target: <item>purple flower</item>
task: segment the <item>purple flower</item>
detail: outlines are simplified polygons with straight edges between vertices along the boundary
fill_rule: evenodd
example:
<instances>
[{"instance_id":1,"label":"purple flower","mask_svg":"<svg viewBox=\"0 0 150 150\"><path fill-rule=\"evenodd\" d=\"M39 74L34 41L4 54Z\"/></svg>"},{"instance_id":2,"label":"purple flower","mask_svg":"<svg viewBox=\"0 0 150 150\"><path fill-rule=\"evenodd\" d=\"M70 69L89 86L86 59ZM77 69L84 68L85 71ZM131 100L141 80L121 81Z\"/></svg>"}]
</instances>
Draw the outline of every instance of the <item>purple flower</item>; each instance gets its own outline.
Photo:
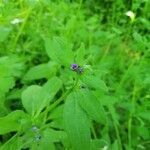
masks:
<instances>
[{"instance_id":1,"label":"purple flower","mask_svg":"<svg viewBox=\"0 0 150 150\"><path fill-rule=\"evenodd\" d=\"M72 70L75 71L77 70L79 66L77 65L79 64L72 64L71 67Z\"/></svg>"}]
</instances>

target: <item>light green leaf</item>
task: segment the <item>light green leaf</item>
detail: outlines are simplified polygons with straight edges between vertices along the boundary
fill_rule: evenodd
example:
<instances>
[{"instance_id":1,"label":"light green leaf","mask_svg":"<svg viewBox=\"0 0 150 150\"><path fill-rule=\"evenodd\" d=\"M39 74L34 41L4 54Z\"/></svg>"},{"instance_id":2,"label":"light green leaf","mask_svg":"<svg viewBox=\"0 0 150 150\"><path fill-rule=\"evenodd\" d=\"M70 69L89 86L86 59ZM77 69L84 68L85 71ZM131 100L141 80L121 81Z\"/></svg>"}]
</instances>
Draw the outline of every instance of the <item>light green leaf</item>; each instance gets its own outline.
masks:
<instances>
[{"instance_id":1,"label":"light green leaf","mask_svg":"<svg viewBox=\"0 0 150 150\"><path fill-rule=\"evenodd\" d=\"M80 105L87 113L91 118L92 119L96 121L104 124L106 123L106 119L107 117L105 113L104 109L101 104L99 100L88 90L81 90L83 91L78 91L78 101Z\"/></svg>"},{"instance_id":2,"label":"light green leaf","mask_svg":"<svg viewBox=\"0 0 150 150\"><path fill-rule=\"evenodd\" d=\"M22 111L18 111L20 110L12 112L10 114L4 117L0 118L0 135L15 131L19 131L21 128L22 124L22 120L25 119L26 119L27 115Z\"/></svg>"},{"instance_id":3,"label":"light green leaf","mask_svg":"<svg viewBox=\"0 0 150 150\"><path fill-rule=\"evenodd\" d=\"M35 80L43 78L48 78L55 74L56 72L56 68L57 68L55 63L51 62L52 63L42 64L38 65L33 67L29 69L27 73L25 74L24 79L25 80Z\"/></svg>"},{"instance_id":4,"label":"light green leaf","mask_svg":"<svg viewBox=\"0 0 150 150\"><path fill-rule=\"evenodd\" d=\"M67 136L66 132L62 131L57 131L53 129L47 128L43 133L45 137L47 137L49 141L53 143L54 142L60 142L65 139L67 138Z\"/></svg>"},{"instance_id":5,"label":"light green leaf","mask_svg":"<svg viewBox=\"0 0 150 150\"><path fill-rule=\"evenodd\" d=\"M62 118L63 111L64 105L60 105L54 109L50 114L50 115L47 117L51 119Z\"/></svg>"},{"instance_id":6,"label":"light green leaf","mask_svg":"<svg viewBox=\"0 0 150 150\"><path fill-rule=\"evenodd\" d=\"M15 85L15 81L13 77L12 76L11 72L8 66L3 64L0 64L0 93L5 93L9 91L9 89L10 89Z\"/></svg>"},{"instance_id":7,"label":"light green leaf","mask_svg":"<svg viewBox=\"0 0 150 150\"><path fill-rule=\"evenodd\" d=\"M81 43L81 45L77 51L76 58L76 62L81 65L83 65L85 53L85 47L84 43Z\"/></svg>"},{"instance_id":8,"label":"light green leaf","mask_svg":"<svg viewBox=\"0 0 150 150\"><path fill-rule=\"evenodd\" d=\"M47 107L45 106L49 103L48 94L41 86L35 85L31 85L33 86L30 86L26 89L23 91L21 98L22 96L22 101L23 105L27 112L33 116L36 116L34 115L38 116L44 107Z\"/></svg>"},{"instance_id":9,"label":"light green leaf","mask_svg":"<svg viewBox=\"0 0 150 150\"><path fill-rule=\"evenodd\" d=\"M62 86L62 82L58 77L54 77L50 79L44 84L43 88L48 94L49 92L49 98L48 96L49 100L53 100L52 99L55 95L60 89Z\"/></svg>"},{"instance_id":10,"label":"light green leaf","mask_svg":"<svg viewBox=\"0 0 150 150\"><path fill-rule=\"evenodd\" d=\"M78 104L77 102L78 98L76 94L75 93L71 93L67 98L65 103L64 110L64 123L65 129L67 133L69 139L72 146L73 150L84 150L82 149L90 150L90 129L89 120L86 114L81 108Z\"/></svg>"},{"instance_id":11,"label":"light green leaf","mask_svg":"<svg viewBox=\"0 0 150 150\"><path fill-rule=\"evenodd\" d=\"M82 79L84 83L88 86L88 88L102 91L103 92L107 92L108 90L106 85L105 82L98 77L93 75L87 75L82 78L84 79Z\"/></svg>"},{"instance_id":12,"label":"light green leaf","mask_svg":"<svg viewBox=\"0 0 150 150\"><path fill-rule=\"evenodd\" d=\"M3 92L1 93L5 93L9 91L9 89L13 88L15 84L15 81L13 77L2 77L4 78L0 78L0 93Z\"/></svg>"},{"instance_id":13,"label":"light green leaf","mask_svg":"<svg viewBox=\"0 0 150 150\"><path fill-rule=\"evenodd\" d=\"M70 43L69 43L64 39L60 37L54 37L52 40L48 38L45 39L45 43L46 51L49 57L56 62L60 64L65 66L69 66L73 61L73 50L72 52L71 47Z\"/></svg>"}]
</instances>

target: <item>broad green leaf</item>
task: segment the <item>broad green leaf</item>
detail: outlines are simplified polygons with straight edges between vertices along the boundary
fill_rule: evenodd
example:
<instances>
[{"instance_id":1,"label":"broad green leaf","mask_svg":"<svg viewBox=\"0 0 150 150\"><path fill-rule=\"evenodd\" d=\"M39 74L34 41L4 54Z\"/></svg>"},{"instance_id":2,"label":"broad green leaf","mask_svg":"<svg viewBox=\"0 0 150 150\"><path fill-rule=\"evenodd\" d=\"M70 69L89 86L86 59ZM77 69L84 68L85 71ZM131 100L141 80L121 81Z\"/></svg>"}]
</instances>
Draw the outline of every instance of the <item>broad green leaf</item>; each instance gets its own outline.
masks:
<instances>
[{"instance_id":1,"label":"broad green leaf","mask_svg":"<svg viewBox=\"0 0 150 150\"><path fill-rule=\"evenodd\" d=\"M81 45L77 51L76 58L76 62L80 64L81 65L83 65L85 53L85 47L84 43L81 43Z\"/></svg>"},{"instance_id":2,"label":"broad green leaf","mask_svg":"<svg viewBox=\"0 0 150 150\"><path fill-rule=\"evenodd\" d=\"M20 77L22 74L23 69L24 71L24 66L23 61L22 63L18 56L14 55L10 55L12 56L8 56L2 57L0 59L0 76L3 77Z\"/></svg>"},{"instance_id":3,"label":"broad green leaf","mask_svg":"<svg viewBox=\"0 0 150 150\"><path fill-rule=\"evenodd\" d=\"M42 132L44 133L41 133L41 139L40 139L36 141L36 138L35 141L32 145L32 146L31 150L36 150L34 149L39 150L47 150L45 149L55 150L54 140L56 142L60 142L60 139L63 138L64 134L64 131L56 131L52 129L47 129Z\"/></svg>"},{"instance_id":4,"label":"broad green leaf","mask_svg":"<svg viewBox=\"0 0 150 150\"><path fill-rule=\"evenodd\" d=\"M23 105L27 112L33 116L36 116L34 115L38 116L44 107L46 107L49 102L47 90L46 92L41 86L35 85L31 85L33 86L30 86L22 92L22 101Z\"/></svg>"},{"instance_id":5,"label":"broad green leaf","mask_svg":"<svg viewBox=\"0 0 150 150\"><path fill-rule=\"evenodd\" d=\"M60 142L67 138L67 136L66 132L62 131L58 131L53 129L47 128L43 133L44 136L48 138L48 141L53 143L56 142Z\"/></svg>"},{"instance_id":6,"label":"broad green leaf","mask_svg":"<svg viewBox=\"0 0 150 150\"><path fill-rule=\"evenodd\" d=\"M104 124L106 123L106 119L107 117L105 113L104 109L101 104L99 100L93 95L91 91L87 90L81 90L83 91L78 91L78 101L80 105L87 113L91 118L92 119L96 121Z\"/></svg>"},{"instance_id":7,"label":"broad green leaf","mask_svg":"<svg viewBox=\"0 0 150 150\"><path fill-rule=\"evenodd\" d=\"M29 149L34 150L47 150L45 149L55 150L55 146L54 143L49 142L49 138L48 140L47 137L43 137L40 142L34 143L36 142L33 142L31 148Z\"/></svg>"},{"instance_id":8,"label":"broad green leaf","mask_svg":"<svg viewBox=\"0 0 150 150\"><path fill-rule=\"evenodd\" d=\"M64 107L64 122L65 130L67 133L69 139L72 146L73 150L84 150L82 149L90 150L90 129L89 120L86 114L81 108L78 104L77 101L78 95L77 97L76 93L71 93L67 98Z\"/></svg>"},{"instance_id":9,"label":"broad green leaf","mask_svg":"<svg viewBox=\"0 0 150 150\"><path fill-rule=\"evenodd\" d=\"M56 64L51 62L52 63L42 64L38 65L33 67L29 69L27 73L26 74L25 73L24 80L35 80L43 78L48 78L55 74L56 72Z\"/></svg>"},{"instance_id":10,"label":"broad green leaf","mask_svg":"<svg viewBox=\"0 0 150 150\"><path fill-rule=\"evenodd\" d=\"M114 96L111 95L111 96L103 94L104 93L101 93L97 90L93 92L94 94L100 102L102 105L103 106L113 105L114 104L118 102L118 98Z\"/></svg>"},{"instance_id":11,"label":"broad green leaf","mask_svg":"<svg viewBox=\"0 0 150 150\"><path fill-rule=\"evenodd\" d=\"M107 92L108 90L106 85L105 82L98 77L93 75L87 75L82 78L82 79L84 83L88 86L88 88L102 91L103 92Z\"/></svg>"},{"instance_id":12,"label":"broad green leaf","mask_svg":"<svg viewBox=\"0 0 150 150\"><path fill-rule=\"evenodd\" d=\"M13 88L15 84L15 81L13 77L2 77L4 78L0 78L0 93L3 92L1 93L5 93L9 91L9 89Z\"/></svg>"},{"instance_id":13,"label":"broad green leaf","mask_svg":"<svg viewBox=\"0 0 150 150\"><path fill-rule=\"evenodd\" d=\"M22 125L22 121L27 118L27 115L22 111L18 111L20 110L12 112L11 113L4 117L0 118L0 135L5 134L10 132L19 131L21 129Z\"/></svg>"},{"instance_id":14,"label":"broad green leaf","mask_svg":"<svg viewBox=\"0 0 150 150\"><path fill-rule=\"evenodd\" d=\"M10 89L15 85L15 81L8 66L4 65L5 64L0 64L0 93L5 93L9 91L9 89Z\"/></svg>"},{"instance_id":15,"label":"broad green leaf","mask_svg":"<svg viewBox=\"0 0 150 150\"><path fill-rule=\"evenodd\" d=\"M53 119L57 118L61 118L62 117L64 105L60 105L54 109L50 114L48 118Z\"/></svg>"},{"instance_id":16,"label":"broad green leaf","mask_svg":"<svg viewBox=\"0 0 150 150\"><path fill-rule=\"evenodd\" d=\"M48 97L50 101L60 89L62 86L62 82L58 77L54 77L50 79L44 84L43 88L48 94L49 92L49 97Z\"/></svg>"},{"instance_id":17,"label":"broad green leaf","mask_svg":"<svg viewBox=\"0 0 150 150\"><path fill-rule=\"evenodd\" d=\"M49 57L54 61L60 64L60 65L69 66L73 61L73 51L71 49L70 43L67 43L66 40L60 37L54 37L52 40L48 38L45 39L45 43L46 51Z\"/></svg>"}]
</instances>

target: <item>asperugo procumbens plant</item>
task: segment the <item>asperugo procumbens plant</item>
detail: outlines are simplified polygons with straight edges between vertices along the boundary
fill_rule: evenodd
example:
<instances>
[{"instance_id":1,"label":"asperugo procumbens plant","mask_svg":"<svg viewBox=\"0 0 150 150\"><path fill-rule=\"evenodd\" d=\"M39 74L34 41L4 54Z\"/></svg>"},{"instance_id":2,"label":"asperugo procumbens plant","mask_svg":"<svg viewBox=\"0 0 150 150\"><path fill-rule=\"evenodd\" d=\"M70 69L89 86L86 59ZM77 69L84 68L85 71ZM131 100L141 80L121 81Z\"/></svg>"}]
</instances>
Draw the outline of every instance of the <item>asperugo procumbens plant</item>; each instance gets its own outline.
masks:
<instances>
[{"instance_id":1,"label":"asperugo procumbens plant","mask_svg":"<svg viewBox=\"0 0 150 150\"><path fill-rule=\"evenodd\" d=\"M3 126L1 124L0 133L4 134L12 132L15 134L1 147L2 150L13 149L23 149L27 148L35 150L55 149L55 146L63 145L66 149L81 150L85 149L87 150L91 150L95 148L94 139L96 138L96 134L94 130L93 121L97 122L98 124L105 125L106 123L106 115L104 110L101 105L101 101L97 95L107 92L107 88L104 82L100 79L99 74L93 71L92 66L86 64L91 61L86 51L83 42L80 47L80 48L75 51L72 50L72 45L68 44L63 38L59 37L54 37L53 39L45 38L45 46L47 54L50 59L48 63L38 65L30 68L24 76L24 82L33 81L44 77L48 80L42 85L31 85L24 89L21 95L22 105L23 103L24 110L18 110L10 113L8 116L1 118L0 122Z\"/></svg>"}]
</instances>

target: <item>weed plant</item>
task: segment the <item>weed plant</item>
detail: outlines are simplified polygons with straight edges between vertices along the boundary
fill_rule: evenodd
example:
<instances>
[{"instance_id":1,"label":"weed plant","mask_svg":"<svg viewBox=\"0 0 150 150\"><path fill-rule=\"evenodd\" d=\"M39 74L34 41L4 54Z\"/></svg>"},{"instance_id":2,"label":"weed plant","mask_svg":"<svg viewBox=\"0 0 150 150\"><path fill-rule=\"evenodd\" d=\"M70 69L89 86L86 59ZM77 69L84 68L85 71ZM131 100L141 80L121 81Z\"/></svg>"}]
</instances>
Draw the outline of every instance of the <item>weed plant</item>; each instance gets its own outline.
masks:
<instances>
[{"instance_id":1,"label":"weed plant","mask_svg":"<svg viewBox=\"0 0 150 150\"><path fill-rule=\"evenodd\" d=\"M68 0L1 0L0 3L0 150L104 150L150 150L150 47L150 11L150 1L146 0Z\"/></svg>"}]
</instances>

